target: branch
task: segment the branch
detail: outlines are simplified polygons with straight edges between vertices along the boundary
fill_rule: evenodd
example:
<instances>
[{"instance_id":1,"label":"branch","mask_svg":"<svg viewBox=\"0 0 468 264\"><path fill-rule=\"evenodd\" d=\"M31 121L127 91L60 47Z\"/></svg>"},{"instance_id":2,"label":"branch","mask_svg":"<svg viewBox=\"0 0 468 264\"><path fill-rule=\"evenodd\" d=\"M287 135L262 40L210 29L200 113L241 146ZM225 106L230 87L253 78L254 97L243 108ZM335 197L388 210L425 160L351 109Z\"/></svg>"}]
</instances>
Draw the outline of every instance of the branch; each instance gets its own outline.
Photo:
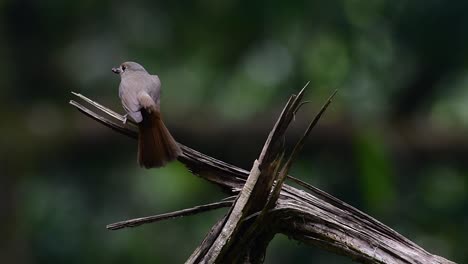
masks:
<instances>
[{"instance_id":1,"label":"branch","mask_svg":"<svg viewBox=\"0 0 468 264\"><path fill-rule=\"evenodd\" d=\"M263 260L264 252L269 242L274 234L270 232L265 231L266 222L263 213L252 225L241 221L258 210L265 211L272 188L280 188L281 186L278 180L278 172L283 156L281 146L281 141L285 133L299 106L307 84L296 97L294 94L289 100L283 110L275 125L268 136L258 160L255 161L247 179L236 201L223 224L222 230L218 233L212 233L212 237L217 239L205 239L201 247L208 249L205 251L196 251L196 254L190 257L187 263L228 263L255 262ZM260 244L264 246L253 255L252 244ZM250 256L255 255L255 260ZM273 186L276 181L275 187Z\"/></svg>"},{"instance_id":2,"label":"branch","mask_svg":"<svg viewBox=\"0 0 468 264\"><path fill-rule=\"evenodd\" d=\"M234 203L231 201L220 201L222 202L217 202L185 209L168 213L151 216L122 221L107 225L106 228L112 230L116 230L128 227L135 227L141 225L160 221L170 219L186 216L192 215L209 211L225 207L229 207Z\"/></svg>"},{"instance_id":3,"label":"branch","mask_svg":"<svg viewBox=\"0 0 468 264\"><path fill-rule=\"evenodd\" d=\"M297 179L293 180L310 191L308 192L283 184L278 198L273 209L265 211L265 219L269 220L267 227L271 232L269 234L260 229L260 233L267 237L255 237L261 241L268 241L268 235L280 232L291 238L341 254L365 263L454 263L441 257L431 254L408 239L373 218L327 193ZM215 159L190 148L181 145L184 154L178 158L192 173L219 186L226 192L232 195L243 189L248 176L253 173ZM132 128L102 116L94 112L74 101L69 102L89 117L122 134L136 139L136 133ZM206 245L212 245L227 220L227 215L217 223L211 230L200 246L196 249L192 256L200 256L210 248ZM273 174L277 167L271 165L281 160L278 155L278 151L274 152L263 151L260 160L271 162L257 165L264 170L270 170L269 175ZM249 216L247 214L241 224L257 219L260 214L255 212ZM191 257L188 262L198 259ZM272 138L279 134L272 133ZM258 245L263 248L267 245ZM299 101L296 106L301 106Z\"/></svg>"}]
</instances>

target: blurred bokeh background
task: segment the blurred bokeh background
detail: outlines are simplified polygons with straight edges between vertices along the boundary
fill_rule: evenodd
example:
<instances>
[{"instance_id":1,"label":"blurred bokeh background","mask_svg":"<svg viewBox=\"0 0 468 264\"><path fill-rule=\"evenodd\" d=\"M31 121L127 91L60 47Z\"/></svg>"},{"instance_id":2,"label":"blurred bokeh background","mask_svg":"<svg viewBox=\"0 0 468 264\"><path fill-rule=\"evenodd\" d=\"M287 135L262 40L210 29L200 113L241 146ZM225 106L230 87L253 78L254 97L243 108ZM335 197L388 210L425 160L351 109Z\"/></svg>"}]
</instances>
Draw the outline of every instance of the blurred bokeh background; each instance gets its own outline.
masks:
<instances>
[{"instance_id":1,"label":"blurred bokeh background","mask_svg":"<svg viewBox=\"0 0 468 264\"><path fill-rule=\"evenodd\" d=\"M68 104L74 90L122 113L117 91L119 79L110 69L127 60L139 61L150 72L160 75L163 85L162 106L166 123L178 141L207 154L244 168L250 169L287 97L311 81L307 97L311 102L302 109L288 136L287 145L292 146L310 119L333 90L340 89L339 94L311 137L293 169L292 174L334 195L380 220L431 252L461 263L468 263L466 239L468 225L468 1L426 1L354 0L326 1L169 1L112 1L0 0L0 107L2 115L0 146L0 257L3 263L181 263L186 259L225 210L119 231L107 231L105 225L116 221L175 210L217 200L224 196L217 187L193 176L178 162L159 170L143 170L136 166L136 143L88 119ZM278 234L267 251L267 263L350 263L348 259L292 241Z\"/></svg>"}]
</instances>

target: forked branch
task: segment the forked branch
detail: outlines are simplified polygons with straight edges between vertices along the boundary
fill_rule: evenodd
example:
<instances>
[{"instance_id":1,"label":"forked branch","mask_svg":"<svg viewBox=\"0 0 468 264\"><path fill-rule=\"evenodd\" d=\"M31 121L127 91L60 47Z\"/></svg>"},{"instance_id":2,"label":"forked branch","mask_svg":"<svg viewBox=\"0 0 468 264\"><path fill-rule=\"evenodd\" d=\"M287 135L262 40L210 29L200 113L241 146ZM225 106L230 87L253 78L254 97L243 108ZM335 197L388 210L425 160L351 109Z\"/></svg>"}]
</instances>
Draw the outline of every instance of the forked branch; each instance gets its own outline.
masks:
<instances>
[{"instance_id":1,"label":"forked branch","mask_svg":"<svg viewBox=\"0 0 468 264\"><path fill-rule=\"evenodd\" d=\"M304 87L299 94L291 97L270 134L258 159L254 164L250 172L206 155L182 145L183 155L178 158L192 173L222 188L226 193L238 196L235 201L230 200L156 216L126 221L108 226L111 230L190 214L233 204L228 213L214 225L201 244L188 259L186 263L259 263L263 261L265 248L276 233L282 233L293 239L347 256L355 260L366 263L454 263L439 256L431 254L408 239L371 217L329 194L300 180L287 175L288 170L306 138L331 100L326 103L289 156L285 155L279 142L298 109L303 103ZM87 116L116 131L132 138L137 138L133 124L122 124L123 116L79 94L74 94L106 115L105 117L73 100L69 102ZM308 192L283 184L286 177L308 190Z\"/></svg>"}]
</instances>

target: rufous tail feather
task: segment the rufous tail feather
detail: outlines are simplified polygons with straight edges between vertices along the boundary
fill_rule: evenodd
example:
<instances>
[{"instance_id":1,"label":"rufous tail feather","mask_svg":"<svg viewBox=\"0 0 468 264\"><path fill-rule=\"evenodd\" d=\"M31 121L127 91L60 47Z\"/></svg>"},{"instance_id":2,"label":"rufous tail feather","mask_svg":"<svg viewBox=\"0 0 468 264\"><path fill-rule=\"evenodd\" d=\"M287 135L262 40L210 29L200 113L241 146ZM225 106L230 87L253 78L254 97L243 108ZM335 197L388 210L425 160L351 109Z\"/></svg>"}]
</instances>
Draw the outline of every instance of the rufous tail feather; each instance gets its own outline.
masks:
<instances>
[{"instance_id":1,"label":"rufous tail feather","mask_svg":"<svg viewBox=\"0 0 468 264\"><path fill-rule=\"evenodd\" d=\"M182 152L178 144L174 139L164 124L159 111L153 111L150 113L142 109L141 112L143 116L143 120L138 125L139 129L138 146L138 162L141 167L150 168L155 168L164 166L169 162L176 159Z\"/></svg>"}]
</instances>

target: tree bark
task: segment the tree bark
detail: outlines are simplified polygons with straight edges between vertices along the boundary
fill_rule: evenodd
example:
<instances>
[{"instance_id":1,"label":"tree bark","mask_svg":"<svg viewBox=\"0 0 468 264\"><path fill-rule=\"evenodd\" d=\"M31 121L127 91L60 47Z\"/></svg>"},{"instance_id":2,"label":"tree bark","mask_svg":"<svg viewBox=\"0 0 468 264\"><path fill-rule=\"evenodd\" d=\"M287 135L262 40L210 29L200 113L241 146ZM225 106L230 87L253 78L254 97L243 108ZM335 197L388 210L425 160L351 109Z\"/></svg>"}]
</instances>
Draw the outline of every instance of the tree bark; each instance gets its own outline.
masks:
<instances>
[{"instance_id":1,"label":"tree bark","mask_svg":"<svg viewBox=\"0 0 468 264\"><path fill-rule=\"evenodd\" d=\"M306 183L287 175L292 162L304 143L305 139L330 101L330 99L313 121L290 155L286 159L282 147L282 139L287 128L301 104L304 88L299 94L291 97L270 134L259 157L255 162L250 172L218 160L182 145L183 155L178 158L192 173L221 187L226 193L237 196L228 213L214 225L203 241L191 255L186 263L262 263L267 246L276 233L282 233L293 239L343 255L364 263L454 263L439 256L431 254L408 239L373 218L325 192ZM75 101L69 102L86 115L124 135L136 138L137 134L131 124L124 125L99 115ZM123 117L81 95L76 95L113 118L122 121ZM307 190L298 189L283 183L285 179L290 179ZM158 220L183 214L176 212L150 218ZM193 211L181 210L186 214Z\"/></svg>"}]
</instances>

